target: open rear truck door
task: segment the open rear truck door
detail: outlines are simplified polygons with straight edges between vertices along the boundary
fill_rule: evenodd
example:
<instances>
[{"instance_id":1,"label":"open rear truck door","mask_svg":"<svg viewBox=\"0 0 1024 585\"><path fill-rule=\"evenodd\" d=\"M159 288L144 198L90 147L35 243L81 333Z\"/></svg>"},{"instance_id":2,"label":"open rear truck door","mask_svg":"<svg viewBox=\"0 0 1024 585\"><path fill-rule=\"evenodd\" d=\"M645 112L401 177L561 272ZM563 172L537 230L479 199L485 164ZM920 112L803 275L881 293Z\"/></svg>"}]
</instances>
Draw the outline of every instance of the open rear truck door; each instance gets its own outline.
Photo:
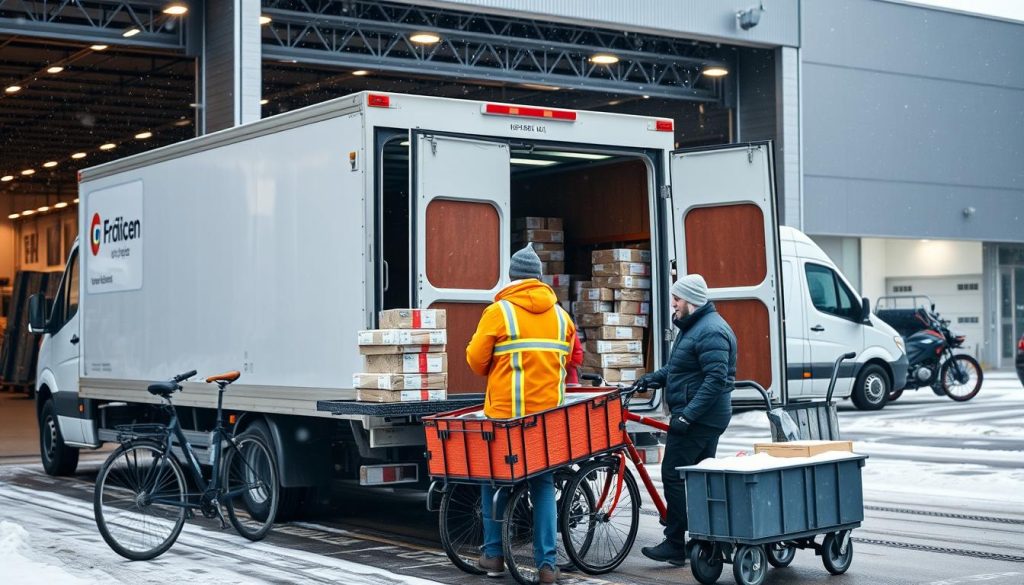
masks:
<instances>
[{"instance_id":1,"label":"open rear truck door","mask_svg":"<svg viewBox=\"0 0 1024 585\"><path fill-rule=\"evenodd\" d=\"M711 299L736 334L738 342L737 380L754 380L768 390L774 400L786 402L783 318L781 296L778 233L771 144L764 142L705 149L686 149L672 152L670 157L672 223L675 235L678 274L699 273L707 280ZM756 399L757 395L751 390L737 390L734 400Z\"/></svg>"}]
</instances>

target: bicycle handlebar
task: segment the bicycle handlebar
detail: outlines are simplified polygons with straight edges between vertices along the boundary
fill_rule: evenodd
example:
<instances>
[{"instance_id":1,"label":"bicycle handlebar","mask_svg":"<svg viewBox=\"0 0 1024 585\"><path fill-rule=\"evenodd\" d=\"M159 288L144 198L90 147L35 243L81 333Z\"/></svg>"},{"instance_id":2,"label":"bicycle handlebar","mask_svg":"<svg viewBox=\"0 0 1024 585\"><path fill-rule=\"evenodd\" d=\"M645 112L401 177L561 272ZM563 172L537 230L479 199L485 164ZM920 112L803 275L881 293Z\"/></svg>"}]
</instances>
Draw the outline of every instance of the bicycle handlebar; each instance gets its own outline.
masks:
<instances>
[{"instance_id":1,"label":"bicycle handlebar","mask_svg":"<svg viewBox=\"0 0 1024 585\"><path fill-rule=\"evenodd\" d=\"M197 370L192 370L175 376L171 379L175 383L179 383L188 379L197 374Z\"/></svg>"}]
</instances>

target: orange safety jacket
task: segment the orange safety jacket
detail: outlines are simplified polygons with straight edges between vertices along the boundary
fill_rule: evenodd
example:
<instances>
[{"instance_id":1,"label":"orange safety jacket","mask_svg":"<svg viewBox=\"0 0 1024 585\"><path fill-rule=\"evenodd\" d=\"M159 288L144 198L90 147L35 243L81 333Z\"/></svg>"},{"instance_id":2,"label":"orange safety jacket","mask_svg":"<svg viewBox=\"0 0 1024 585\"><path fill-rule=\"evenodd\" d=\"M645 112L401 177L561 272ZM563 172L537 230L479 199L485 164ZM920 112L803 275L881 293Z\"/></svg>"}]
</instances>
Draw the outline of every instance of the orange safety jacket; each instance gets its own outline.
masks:
<instances>
[{"instance_id":1,"label":"orange safety jacket","mask_svg":"<svg viewBox=\"0 0 1024 585\"><path fill-rule=\"evenodd\" d=\"M487 307L466 350L467 363L474 372L487 378L484 412L488 418L514 418L556 407L564 402L566 365L576 334L576 328L568 314L557 302L557 297L550 287L536 279L527 279L510 284L496 295L495 302Z\"/></svg>"}]
</instances>

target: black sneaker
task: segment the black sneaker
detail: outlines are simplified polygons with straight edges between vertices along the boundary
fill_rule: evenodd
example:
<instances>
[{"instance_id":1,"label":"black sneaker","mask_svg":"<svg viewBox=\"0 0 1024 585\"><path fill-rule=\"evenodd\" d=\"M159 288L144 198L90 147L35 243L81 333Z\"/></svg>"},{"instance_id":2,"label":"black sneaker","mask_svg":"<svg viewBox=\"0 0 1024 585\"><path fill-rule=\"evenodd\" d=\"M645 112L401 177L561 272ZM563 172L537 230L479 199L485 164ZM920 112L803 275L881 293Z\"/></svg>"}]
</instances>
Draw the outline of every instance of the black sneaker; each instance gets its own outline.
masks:
<instances>
[{"instance_id":1,"label":"black sneaker","mask_svg":"<svg viewBox=\"0 0 1024 585\"><path fill-rule=\"evenodd\" d=\"M684 547L680 547L669 541L665 540L659 545L652 547L643 547L641 551L643 555L653 560L660 562L666 562L679 567L685 566L686 562L686 551Z\"/></svg>"}]
</instances>

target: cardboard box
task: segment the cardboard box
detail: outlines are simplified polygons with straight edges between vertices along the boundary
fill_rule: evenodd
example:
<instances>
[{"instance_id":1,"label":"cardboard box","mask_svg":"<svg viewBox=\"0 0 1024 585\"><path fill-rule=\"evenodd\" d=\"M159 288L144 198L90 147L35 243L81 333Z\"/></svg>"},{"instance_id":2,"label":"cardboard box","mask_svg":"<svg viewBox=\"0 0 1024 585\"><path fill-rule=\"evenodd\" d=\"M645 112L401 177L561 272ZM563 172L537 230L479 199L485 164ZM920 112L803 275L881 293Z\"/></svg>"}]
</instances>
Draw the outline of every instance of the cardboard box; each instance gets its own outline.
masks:
<instances>
[{"instance_id":1,"label":"cardboard box","mask_svg":"<svg viewBox=\"0 0 1024 585\"><path fill-rule=\"evenodd\" d=\"M564 262L565 256L564 250L535 250L535 251L542 262Z\"/></svg>"},{"instance_id":2,"label":"cardboard box","mask_svg":"<svg viewBox=\"0 0 1024 585\"><path fill-rule=\"evenodd\" d=\"M592 264L600 264L618 262L634 262L651 263L651 254L649 250L627 249L611 249L609 250L596 250L592 252Z\"/></svg>"},{"instance_id":3,"label":"cardboard box","mask_svg":"<svg viewBox=\"0 0 1024 585\"><path fill-rule=\"evenodd\" d=\"M614 302L614 311L621 314L640 315L650 315L650 303L646 302L622 301Z\"/></svg>"},{"instance_id":4,"label":"cardboard box","mask_svg":"<svg viewBox=\"0 0 1024 585\"><path fill-rule=\"evenodd\" d=\"M853 452L851 441L804 440L780 443L754 443L755 454L763 452L775 457L808 457L831 451Z\"/></svg>"},{"instance_id":5,"label":"cardboard box","mask_svg":"<svg viewBox=\"0 0 1024 585\"><path fill-rule=\"evenodd\" d=\"M562 252L564 255L564 243L546 242L533 242L533 248L535 252L547 251L548 252Z\"/></svg>"},{"instance_id":6,"label":"cardboard box","mask_svg":"<svg viewBox=\"0 0 1024 585\"><path fill-rule=\"evenodd\" d=\"M379 312L379 325L381 329L446 329L446 311L429 309L392 309Z\"/></svg>"},{"instance_id":7,"label":"cardboard box","mask_svg":"<svg viewBox=\"0 0 1024 585\"><path fill-rule=\"evenodd\" d=\"M613 301L614 299L613 289L599 288L581 288L576 297L578 301Z\"/></svg>"},{"instance_id":8,"label":"cardboard box","mask_svg":"<svg viewBox=\"0 0 1024 585\"><path fill-rule=\"evenodd\" d=\"M564 232L560 230L534 229L527 229L513 233L513 240L523 244L528 242L549 243L564 243Z\"/></svg>"},{"instance_id":9,"label":"cardboard box","mask_svg":"<svg viewBox=\"0 0 1024 585\"><path fill-rule=\"evenodd\" d=\"M546 218L540 217L521 217L517 218L513 218L512 223L513 230L520 231L530 229L547 229L547 222Z\"/></svg>"},{"instance_id":10,"label":"cardboard box","mask_svg":"<svg viewBox=\"0 0 1024 585\"><path fill-rule=\"evenodd\" d=\"M358 332L358 345L401 345L405 346L414 345L443 345L447 343L446 329L378 329L376 330L366 330Z\"/></svg>"},{"instance_id":11,"label":"cardboard box","mask_svg":"<svg viewBox=\"0 0 1024 585\"><path fill-rule=\"evenodd\" d=\"M396 390L423 390L434 389L443 390L447 388L447 373L421 374L359 373L355 373L353 377L353 387L359 389Z\"/></svg>"},{"instance_id":12,"label":"cardboard box","mask_svg":"<svg viewBox=\"0 0 1024 585\"><path fill-rule=\"evenodd\" d=\"M627 289L651 289L651 279L646 277L626 276L595 276L592 280L594 286L598 288Z\"/></svg>"},{"instance_id":13,"label":"cardboard box","mask_svg":"<svg viewBox=\"0 0 1024 585\"><path fill-rule=\"evenodd\" d=\"M564 261L542 261L542 270L543 274L563 274L565 271L565 265Z\"/></svg>"},{"instance_id":14,"label":"cardboard box","mask_svg":"<svg viewBox=\"0 0 1024 585\"><path fill-rule=\"evenodd\" d=\"M643 353L642 341L621 341L599 340L590 340L584 345L585 353L597 353L601 354L608 353Z\"/></svg>"},{"instance_id":15,"label":"cardboard box","mask_svg":"<svg viewBox=\"0 0 1024 585\"><path fill-rule=\"evenodd\" d=\"M649 290L633 289L614 289L614 301L621 301L650 302L651 298L651 293Z\"/></svg>"},{"instance_id":16,"label":"cardboard box","mask_svg":"<svg viewBox=\"0 0 1024 585\"><path fill-rule=\"evenodd\" d=\"M447 391L438 389L436 390L389 390L367 389L357 389L357 400L364 402L411 402L434 401L445 400L447 396Z\"/></svg>"},{"instance_id":17,"label":"cardboard box","mask_svg":"<svg viewBox=\"0 0 1024 585\"><path fill-rule=\"evenodd\" d=\"M581 290L586 289L594 288L590 280L584 279L589 277L582 277L572 281L573 290L574 294L578 295Z\"/></svg>"},{"instance_id":18,"label":"cardboard box","mask_svg":"<svg viewBox=\"0 0 1024 585\"><path fill-rule=\"evenodd\" d=\"M561 287L563 286L567 288L570 286L570 276L566 274L556 274L546 274L542 275L541 280L553 288Z\"/></svg>"},{"instance_id":19,"label":"cardboard box","mask_svg":"<svg viewBox=\"0 0 1024 585\"><path fill-rule=\"evenodd\" d=\"M447 353L416 353L369 355L365 357L367 373L444 373L448 371Z\"/></svg>"},{"instance_id":20,"label":"cardboard box","mask_svg":"<svg viewBox=\"0 0 1024 585\"><path fill-rule=\"evenodd\" d=\"M615 326L642 327L647 327L648 323L647 315L627 314L608 312L603 312L594 314L579 314L577 318L579 326L586 327Z\"/></svg>"},{"instance_id":21,"label":"cardboard box","mask_svg":"<svg viewBox=\"0 0 1024 585\"><path fill-rule=\"evenodd\" d=\"M555 230L559 231L563 230L564 223L562 218L546 218L546 229L551 230Z\"/></svg>"},{"instance_id":22,"label":"cardboard box","mask_svg":"<svg viewBox=\"0 0 1024 585\"><path fill-rule=\"evenodd\" d=\"M604 368L643 367L643 355L638 353L607 353L603 354L593 353L584 353L584 365L589 367Z\"/></svg>"},{"instance_id":23,"label":"cardboard box","mask_svg":"<svg viewBox=\"0 0 1024 585\"><path fill-rule=\"evenodd\" d=\"M613 303L609 302L595 301L577 301L573 303L573 312L578 318L585 314L595 314L605 312L609 312L613 310Z\"/></svg>"},{"instance_id":24,"label":"cardboard box","mask_svg":"<svg viewBox=\"0 0 1024 585\"><path fill-rule=\"evenodd\" d=\"M644 329L639 327L623 327L603 326L605 327L589 328L587 339L590 340L642 340Z\"/></svg>"},{"instance_id":25,"label":"cardboard box","mask_svg":"<svg viewBox=\"0 0 1024 585\"><path fill-rule=\"evenodd\" d=\"M643 367L637 368L604 368L593 372L601 375L604 380L609 383L630 383L634 382L647 373Z\"/></svg>"},{"instance_id":26,"label":"cardboard box","mask_svg":"<svg viewBox=\"0 0 1024 585\"><path fill-rule=\"evenodd\" d=\"M446 348L444 344L434 345L422 344L424 345L365 345L359 346L359 352L363 355L384 355L407 354L432 353L437 353L444 352Z\"/></svg>"},{"instance_id":27,"label":"cardboard box","mask_svg":"<svg viewBox=\"0 0 1024 585\"><path fill-rule=\"evenodd\" d=\"M616 262L614 263L606 263L594 264L592 267L592 272L594 276L650 276L650 264L642 263Z\"/></svg>"},{"instance_id":28,"label":"cardboard box","mask_svg":"<svg viewBox=\"0 0 1024 585\"><path fill-rule=\"evenodd\" d=\"M559 286L551 287L555 294L558 301L560 302L564 301L569 302L571 297L568 284L563 286Z\"/></svg>"}]
</instances>

